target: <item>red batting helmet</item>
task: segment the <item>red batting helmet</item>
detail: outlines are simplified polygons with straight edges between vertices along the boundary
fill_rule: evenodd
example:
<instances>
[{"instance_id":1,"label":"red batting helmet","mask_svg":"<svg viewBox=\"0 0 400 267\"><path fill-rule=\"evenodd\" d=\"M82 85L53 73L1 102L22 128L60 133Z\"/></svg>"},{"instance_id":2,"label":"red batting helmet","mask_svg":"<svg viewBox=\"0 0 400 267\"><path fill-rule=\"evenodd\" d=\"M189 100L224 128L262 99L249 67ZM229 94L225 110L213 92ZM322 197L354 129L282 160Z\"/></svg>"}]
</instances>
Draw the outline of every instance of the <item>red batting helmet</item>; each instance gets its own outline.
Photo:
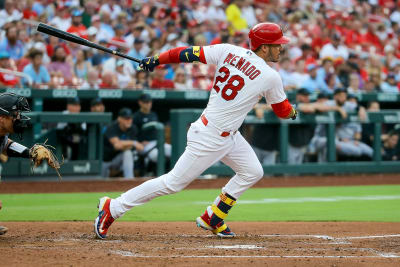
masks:
<instances>
[{"instance_id":1,"label":"red batting helmet","mask_svg":"<svg viewBox=\"0 0 400 267\"><path fill-rule=\"evenodd\" d=\"M290 42L289 38L285 37L280 26L274 23L264 22L266 23L260 23L256 25L250 30L248 35L250 40L250 46L251 50L255 51L260 45L265 44L286 44Z\"/></svg>"}]
</instances>

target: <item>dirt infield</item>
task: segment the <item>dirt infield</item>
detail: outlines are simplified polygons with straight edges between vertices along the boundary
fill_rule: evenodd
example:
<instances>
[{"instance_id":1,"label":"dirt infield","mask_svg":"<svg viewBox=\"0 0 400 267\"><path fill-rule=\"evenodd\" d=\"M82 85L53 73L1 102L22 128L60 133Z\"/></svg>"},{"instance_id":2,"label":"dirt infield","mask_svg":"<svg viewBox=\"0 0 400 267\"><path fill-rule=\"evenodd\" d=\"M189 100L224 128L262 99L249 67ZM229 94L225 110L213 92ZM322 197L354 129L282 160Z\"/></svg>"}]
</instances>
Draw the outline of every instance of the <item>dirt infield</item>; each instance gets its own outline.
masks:
<instances>
[{"instance_id":1,"label":"dirt infield","mask_svg":"<svg viewBox=\"0 0 400 267\"><path fill-rule=\"evenodd\" d=\"M42 222L38 223L23 222L19 223L4 223L11 231L0 238L1 266L91 266L100 264L104 266L220 266L226 265L243 266L248 263L254 266L400 266L400 260L400 223L340 223L332 222L306 223L292 222L270 223L262 222L230 223L231 227L238 233L238 237L231 239L220 239L188 222L147 223L133 222L116 222L110 230L109 239L104 241L95 239L90 222Z\"/></svg>"},{"instance_id":2,"label":"dirt infield","mask_svg":"<svg viewBox=\"0 0 400 267\"><path fill-rule=\"evenodd\" d=\"M400 266L400 223L340 222L229 222L230 226L239 236L232 239L220 239L196 227L194 222L117 222L111 227L108 240L98 240L94 238L92 222L7 222L1 224L9 228L9 233L0 237L0 266L92 266L96 264L107 266L219 266L227 265L242 266L246 265L261 266ZM1 182L0 193L78 192L101 192L124 191L142 182L143 178L127 181L116 180L110 181L16 182ZM336 185L394 184L400 184L399 175L370 175L354 176L310 177L286 177L262 179L255 187L331 186ZM227 179L198 180L191 184L188 188L220 188L226 183Z\"/></svg>"}]
</instances>

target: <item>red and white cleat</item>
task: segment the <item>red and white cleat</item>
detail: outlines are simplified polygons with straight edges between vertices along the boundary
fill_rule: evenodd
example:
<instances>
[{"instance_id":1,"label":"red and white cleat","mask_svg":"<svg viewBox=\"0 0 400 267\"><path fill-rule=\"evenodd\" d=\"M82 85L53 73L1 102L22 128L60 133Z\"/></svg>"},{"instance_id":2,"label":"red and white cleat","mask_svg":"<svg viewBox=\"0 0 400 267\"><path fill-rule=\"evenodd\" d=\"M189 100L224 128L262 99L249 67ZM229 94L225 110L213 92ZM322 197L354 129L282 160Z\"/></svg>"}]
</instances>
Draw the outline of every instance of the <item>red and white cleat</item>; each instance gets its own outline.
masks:
<instances>
[{"instance_id":1,"label":"red and white cleat","mask_svg":"<svg viewBox=\"0 0 400 267\"><path fill-rule=\"evenodd\" d=\"M206 230L210 230L214 234L222 238L231 238L236 236L236 234L230 230L230 228L222 221L216 226L214 227L210 225L210 218L206 210L205 213L201 216L196 218L196 222L197 226Z\"/></svg>"},{"instance_id":2,"label":"red and white cleat","mask_svg":"<svg viewBox=\"0 0 400 267\"><path fill-rule=\"evenodd\" d=\"M99 211L99 214L94 223L94 230L98 238L103 239L105 239L107 234L108 229L114 221L114 219L111 214L110 210L110 206L111 198L107 197L102 197L99 201L98 207Z\"/></svg>"}]
</instances>

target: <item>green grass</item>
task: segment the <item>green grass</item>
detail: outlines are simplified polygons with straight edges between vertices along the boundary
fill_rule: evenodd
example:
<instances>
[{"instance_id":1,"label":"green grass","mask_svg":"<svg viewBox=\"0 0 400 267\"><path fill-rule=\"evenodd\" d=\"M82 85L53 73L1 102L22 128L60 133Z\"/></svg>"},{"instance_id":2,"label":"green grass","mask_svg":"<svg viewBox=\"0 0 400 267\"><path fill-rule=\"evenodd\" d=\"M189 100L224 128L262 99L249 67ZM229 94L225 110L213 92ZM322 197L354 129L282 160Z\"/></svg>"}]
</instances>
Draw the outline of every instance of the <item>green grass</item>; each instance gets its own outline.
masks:
<instances>
[{"instance_id":1,"label":"green grass","mask_svg":"<svg viewBox=\"0 0 400 267\"><path fill-rule=\"evenodd\" d=\"M228 221L369 221L400 222L400 185L386 185L384 186L358 186L336 187L309 187L287 188L257 188L248 190L241 198L229 215ZM0 213L0 221L40 221L93 220L97 214L96 206L99 197L106 195L103 193L59 193L55 194L0 194L4 206ZM220 190L212 189L208 190L186 190L177 194L158 198L142 206L137 207L125 214L121 220L128 221L192 221L203 212L206 206L219 194ZM293 201L299 198L312 198L341 197L351 197L340 201L325 201L318 200L297 203ZM356 199L367 196L384 197L392 199L367 200ZM274 203L248 203L248 201L259 201L263 199L276 199ZM109 197L117 197L120 193L109 193Z\"/></svg>"}]
</instances>

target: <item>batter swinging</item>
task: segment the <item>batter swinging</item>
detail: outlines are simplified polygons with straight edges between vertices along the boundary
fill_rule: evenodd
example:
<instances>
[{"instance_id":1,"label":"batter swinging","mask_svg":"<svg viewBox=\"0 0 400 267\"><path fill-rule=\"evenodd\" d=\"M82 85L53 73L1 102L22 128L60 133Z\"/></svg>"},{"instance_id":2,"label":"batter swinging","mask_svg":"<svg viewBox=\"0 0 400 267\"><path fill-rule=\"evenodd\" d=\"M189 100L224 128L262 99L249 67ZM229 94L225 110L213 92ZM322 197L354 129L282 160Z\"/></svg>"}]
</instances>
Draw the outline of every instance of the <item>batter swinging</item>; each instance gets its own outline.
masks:
<instances>
[{"instance_id":1,"label":"batter swinging","mask_svg":"<svg viewBox=\"0 0 400 267\"><path fill-rule=\"evenodd\" d=\"M243 122L247 114L263 96L271 106L278 117L285 119L296 119L297 112L288 101L283 89L282 81L277 71L268 66L266 62L278 62L283 44L289 43L289 39L284 36L279 25L272 23L260 23L252 28L249 33L250 45L251 50L227 44L199 47L180 47L169 50L158 56L149 57L142 60L140 67L150 72L159 64L198 62L217 65L214 84L207 107L197 121L191 124L187 134L187 144L186 149L170 172L152 180L147 181L136 187L131 189L115 199L104 197L99 200L99 214L94 223L95 234L100 238L104 239L111 224L133 207L141 205L159 196L171 194L181 191L205 170L218 161L221 161L233 169L236 173L222 189L222 193L217 197L212 205L207 207L203 215L196 219L197 225L221 237L234 237L235 235L223 221L240 196L263 176L263 169L252 148L237 130Z\"/></svg>"}]
</instances>

